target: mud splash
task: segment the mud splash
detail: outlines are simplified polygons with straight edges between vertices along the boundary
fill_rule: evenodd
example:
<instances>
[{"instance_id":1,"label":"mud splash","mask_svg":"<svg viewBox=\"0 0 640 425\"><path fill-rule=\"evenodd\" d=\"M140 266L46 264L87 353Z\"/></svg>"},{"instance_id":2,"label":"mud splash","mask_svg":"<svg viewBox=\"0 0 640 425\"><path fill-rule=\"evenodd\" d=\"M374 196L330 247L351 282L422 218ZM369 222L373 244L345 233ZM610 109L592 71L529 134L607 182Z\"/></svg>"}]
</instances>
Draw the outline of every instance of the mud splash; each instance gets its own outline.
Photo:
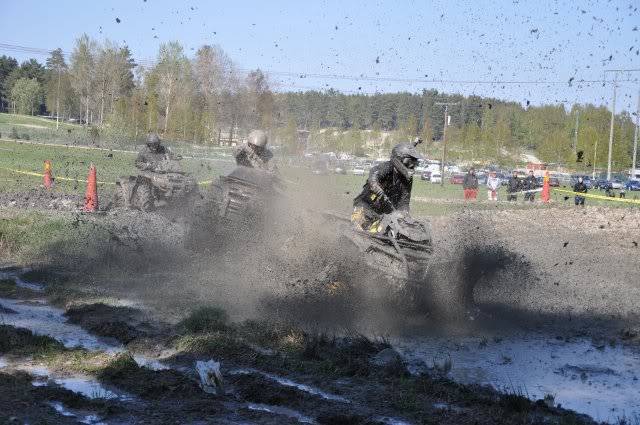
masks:
<instances>
[{"instance_id":1,"label":"mud splash","mask_svg":"<svg viewBox=\"0 0 640 425\"><path fill-rule=\"evenodd\" d=\"M503 392L520 394L534 400L541 399L548 395L553 396L555 402L565 408L589 415L599 421L616 422L621 418L640 417L640 400L638 393L640 374L640 350L622 345L595 344L590 340L576 338L566 339L558 337L554 339L542 334L524 334L490 340L483 338L465 338L444 340L430 337L398 340L392 342L409 363L412 373L433 367L441 358L451 358L449 377L464 384L488 384Z\"/></svg>"}]
</instances>

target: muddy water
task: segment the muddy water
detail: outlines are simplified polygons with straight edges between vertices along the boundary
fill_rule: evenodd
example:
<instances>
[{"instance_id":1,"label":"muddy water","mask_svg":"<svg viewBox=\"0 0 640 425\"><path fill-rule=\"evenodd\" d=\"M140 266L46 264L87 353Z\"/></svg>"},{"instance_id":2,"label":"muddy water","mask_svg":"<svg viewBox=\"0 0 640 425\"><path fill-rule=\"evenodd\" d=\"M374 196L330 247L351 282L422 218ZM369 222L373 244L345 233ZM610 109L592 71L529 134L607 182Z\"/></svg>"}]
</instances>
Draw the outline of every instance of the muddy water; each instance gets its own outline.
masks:
<instances>
[{"instance_id":1,"label":"muddy water","mask_svg":"<svg viewBox=\"0 0 640 425\"><path fill-rule=\"evenodd\" d=\"M511 393L518 393L535 400L540 399L549 394L554 396L556 403L580 413L585 413L600 421L616 422L620 418L640 418L640 349L618 345L594 345L590 340L580 339L564 340L538 334L525 334L499 339L488 340L477 338L466 338L445 340L436 338L407 339L394 341L394 345L412 366L413 371L442 364L450 357L451 361L450 377L461 383L489 384L498 389Z\"/></svg>"},{"instance_id":2,"label":"muddy water","mask_svg":"<svg viewBox=\"0 0 640 425\"><path fill-rule=\"evenodd\" d=\"M2 323L17 327L30 329L34 334L49 336L59 341L67 348L81 347L91 350L101 350L110 353L122 352L122 347L113 342L100 339L90 334L78 326L68 323L61 310L51 307L43 300L17 300L0 298L0 306L13 310L16 314L6 314L2 316Z\"/></svg>"}]
</instances>

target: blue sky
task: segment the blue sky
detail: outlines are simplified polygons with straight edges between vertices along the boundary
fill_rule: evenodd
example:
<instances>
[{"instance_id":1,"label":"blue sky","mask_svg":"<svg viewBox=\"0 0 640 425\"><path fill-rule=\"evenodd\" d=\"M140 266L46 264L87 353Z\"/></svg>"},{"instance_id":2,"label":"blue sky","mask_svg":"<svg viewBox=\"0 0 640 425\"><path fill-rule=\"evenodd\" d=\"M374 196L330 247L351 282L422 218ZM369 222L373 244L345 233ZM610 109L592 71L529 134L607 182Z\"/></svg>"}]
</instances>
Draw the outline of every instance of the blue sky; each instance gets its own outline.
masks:
<instances>
[{"instance_id":1,"label":"blue sky","mask_svg":"<svg viewBox=\"0 0 640 425\"><path fill-rule=\"evenodd\" d=\"M346 92L405 91L418 92L425 88L434 88L441 91L489 95L525 103L589 102L610 105L612 86L602 87L602 82L580 84L578 80L602 80L604 69L640 68L640 0L569 1L520 0L418 1L196 1L124 0L96 2L63 0L56 2L2 0L0 43L51 49L58 47L71 52L75 38L84 32L97 39L108 38L128 45L141 63L153 61L161 42L180 40L189 56L203 44L219 44L242 69L261 68L270 72L273 83L280 90L332 87ZM617 109L636 110L640 73L620 77L636 81L620 83ZM308 74L339 75L415 80L466 81L462 83L342 79L323 77L299 77ZM484 81L553 81L553 84L488 84ZM22 60L33 55L0 49L0 54L10 54ZM279 73L293 73L295 77Z\"/></svg>"}]
</instances>

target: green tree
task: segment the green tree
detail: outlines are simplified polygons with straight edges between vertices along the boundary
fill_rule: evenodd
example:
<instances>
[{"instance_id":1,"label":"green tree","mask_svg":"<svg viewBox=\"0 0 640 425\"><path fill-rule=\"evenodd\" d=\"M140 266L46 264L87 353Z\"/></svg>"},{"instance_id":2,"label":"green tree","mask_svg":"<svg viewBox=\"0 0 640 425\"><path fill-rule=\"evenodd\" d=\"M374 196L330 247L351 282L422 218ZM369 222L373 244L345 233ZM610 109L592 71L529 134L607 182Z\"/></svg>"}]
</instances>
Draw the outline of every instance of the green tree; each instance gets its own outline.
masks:
<instances>
[{"instance_id":1,"label":"green tree","mask_svg":"<svg viewBox=\"0 0 640 425\"><path fill-rule=\"evenodd\" d=\"M20 78L14 84L11 90L10 98L14 106L14 110L16 113L33 115L37 113L39 106L42 101L42 90L40 85L36 79Z\"/></svg>"}]
</instances>

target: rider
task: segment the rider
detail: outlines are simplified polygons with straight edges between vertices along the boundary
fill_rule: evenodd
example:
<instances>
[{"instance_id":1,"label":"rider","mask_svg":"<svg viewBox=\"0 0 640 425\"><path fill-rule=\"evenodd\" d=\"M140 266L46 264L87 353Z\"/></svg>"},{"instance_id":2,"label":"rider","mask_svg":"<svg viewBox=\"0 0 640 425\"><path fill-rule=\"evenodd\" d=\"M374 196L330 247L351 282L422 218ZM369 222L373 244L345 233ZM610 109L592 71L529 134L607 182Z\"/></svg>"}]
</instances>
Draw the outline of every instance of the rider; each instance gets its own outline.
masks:
<instances>
[{"instance_id":1,"label":"rider","mask_svg":"<svg viewBox=\"0 0 640 425\"><path fill-rule=\"evenodd\" d=\"M161 141L157 134L153 133L148 136L146 144L139 153L135 161L135 165L139 170L155 172L161 171L161 165L164 160L173 160L177 159L165 146L161 144Z\"/></svg>"},{"instance_id":2,"label":"rider","mask_svg":"<svg viewBox=\"0 0 640 425\"><path fill-rule=\"evenodd\" d=\"M273 156L272 152L266 147L268 140L267 134L261 130L252 130L248 137L247 143L235 148L234 155L237 165L246 167L262 169L268 171L276 171L276 166L269 162Z\"/></svg>"},{"instance_id":3,"label":"rider","mask_svg":"<svg viewBox=\"0 0 640 425\"><path fill-rule=\"evenodd\" d=\"M377 226L382 215L398 210L408 212L411 194L414 170L422 156L417 151L415 147L420 143L421 139L416 139L414 143L400 143L391 150L390 160L375 166L370 170L369 176L361 192L354 200L354 209L351 220L359 229L378 232Z\"/></svg>"}]
</instances>

